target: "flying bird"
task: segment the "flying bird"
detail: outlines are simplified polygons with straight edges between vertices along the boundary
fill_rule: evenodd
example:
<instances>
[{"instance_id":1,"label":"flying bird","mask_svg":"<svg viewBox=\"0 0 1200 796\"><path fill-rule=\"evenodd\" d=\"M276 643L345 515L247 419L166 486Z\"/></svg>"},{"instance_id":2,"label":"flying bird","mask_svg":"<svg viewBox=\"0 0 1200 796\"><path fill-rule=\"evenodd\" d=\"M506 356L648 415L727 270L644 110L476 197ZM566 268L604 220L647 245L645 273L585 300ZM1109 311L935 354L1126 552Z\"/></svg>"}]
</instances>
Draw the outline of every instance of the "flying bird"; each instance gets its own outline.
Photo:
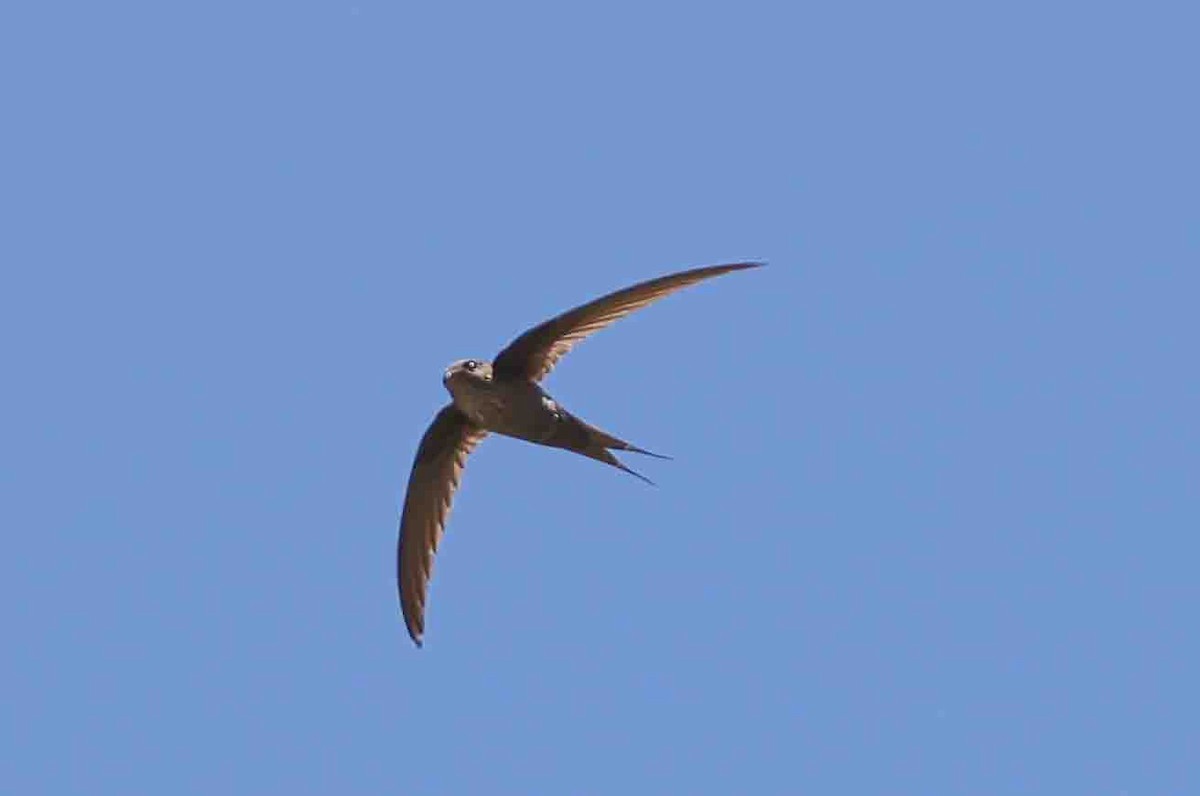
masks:
<instances>
[{"instance_id":1,"label":"flying bird","mask_svg":"<svg viewBox=\"0 0 1200 796\"><path fill-rule=\"evenodd\" d=\"M598 429L570 413L538 385L560 359L581 340L621 318L689 285L724 274L763 265L750 262L696 268L653 279L612 293L558 315L522 333L490 362L476 358L456 361L444 372L443 381L453 400L439 411L419 443L401 516L397 557L398 586L402 611L409 634L418 647L422 644L426 598L434 559L468 454L491 432L584 455L649 481L618 460L610 450L626 451L663 458Z\"/></svg>"}]
</instances>

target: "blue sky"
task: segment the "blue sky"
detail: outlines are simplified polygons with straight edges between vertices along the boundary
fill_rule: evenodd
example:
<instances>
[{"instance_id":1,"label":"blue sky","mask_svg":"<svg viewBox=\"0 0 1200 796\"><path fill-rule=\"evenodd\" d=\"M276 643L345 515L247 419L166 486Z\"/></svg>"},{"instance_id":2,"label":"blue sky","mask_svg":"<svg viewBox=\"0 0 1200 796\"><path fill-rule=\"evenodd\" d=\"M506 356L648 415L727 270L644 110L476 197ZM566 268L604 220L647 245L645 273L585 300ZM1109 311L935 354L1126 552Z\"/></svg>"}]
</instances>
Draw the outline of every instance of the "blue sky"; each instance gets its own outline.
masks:
<instances>
[{"instance_id":1,"label":"blue sky","mask_svg":"<svg viewBox=\"0 0 1200 796\"><path fill-rule=\"evenodd\" d=\"M0 789L8 793L770 793L1175 794L1200 792L1200 747L1198 325L1200 242L1195 12L1183 4L1008 3L984 9L956 4L409 4L350 2L16 4L0 24L4 124L1 138L4 562ZM396 515L417 440L446 397L439 375L452 359L490 356L526 326L606 291L683 267L746 259L771 263L684 291L588 340L558 367L546 387L578 415L675 461L633 460L659 488L581 458L492 437L473 456L437 565L424 650L406 639L393 584Z\"/></svg>"}]
</instances>

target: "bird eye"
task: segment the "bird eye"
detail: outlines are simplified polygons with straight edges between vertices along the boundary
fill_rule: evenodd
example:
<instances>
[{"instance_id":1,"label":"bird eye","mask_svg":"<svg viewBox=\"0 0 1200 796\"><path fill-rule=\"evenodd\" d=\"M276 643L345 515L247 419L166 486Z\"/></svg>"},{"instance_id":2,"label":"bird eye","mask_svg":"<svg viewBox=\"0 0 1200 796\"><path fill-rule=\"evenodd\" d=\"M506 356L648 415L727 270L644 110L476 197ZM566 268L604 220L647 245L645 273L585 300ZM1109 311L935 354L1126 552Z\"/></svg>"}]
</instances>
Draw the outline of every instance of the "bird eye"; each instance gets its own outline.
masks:
<instances>
[{"instance_id":1,"label":"bird eye","mask_svg":"<svg viewBox=\"0 0 1200 796\"><path fill-rule=\"evenodd\" d=\"M474 360L467 360L464 364L464 368L468 371L473 371L477 368L479 363Z\"/></svg>"}]
</instances>

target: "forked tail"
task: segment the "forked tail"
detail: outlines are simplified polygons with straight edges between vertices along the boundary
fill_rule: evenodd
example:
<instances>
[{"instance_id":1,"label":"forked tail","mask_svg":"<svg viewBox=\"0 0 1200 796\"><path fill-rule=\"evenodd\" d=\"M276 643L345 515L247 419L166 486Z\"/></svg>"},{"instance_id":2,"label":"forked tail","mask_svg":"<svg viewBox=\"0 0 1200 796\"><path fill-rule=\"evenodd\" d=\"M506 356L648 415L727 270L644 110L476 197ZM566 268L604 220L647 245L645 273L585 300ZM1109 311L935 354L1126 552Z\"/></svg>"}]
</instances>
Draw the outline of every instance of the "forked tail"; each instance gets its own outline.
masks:
<instances>
[{"instance_id":1,"label":"forked tail","mask_svg":"<svg viewBox=\"0 0 1200 796\"><path fill-rule=\"evenodd\" d=\"M554 446L565 448L610 465L632 475L653 486L654 482L621 462L609 449L632 452L670 461L671 457L655 453L633 445L585 422L561 409L564 421L548 443Z\"/></svg>"}]
</instances>

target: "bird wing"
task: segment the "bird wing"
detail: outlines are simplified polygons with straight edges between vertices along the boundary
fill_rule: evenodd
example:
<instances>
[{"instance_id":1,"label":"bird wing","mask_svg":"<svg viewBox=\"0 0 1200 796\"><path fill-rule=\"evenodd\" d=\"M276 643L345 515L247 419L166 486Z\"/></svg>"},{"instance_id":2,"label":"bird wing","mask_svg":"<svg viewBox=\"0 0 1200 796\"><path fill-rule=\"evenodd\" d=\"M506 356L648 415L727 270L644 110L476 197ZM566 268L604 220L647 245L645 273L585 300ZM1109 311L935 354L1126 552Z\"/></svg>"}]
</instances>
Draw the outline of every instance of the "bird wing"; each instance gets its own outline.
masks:
<instances>
[{"instance_id":1,"label":"bird wing","mask_svg":"<svg viewBox=\"0 0 1200 796\"><path fill-rule=\"evenodd\" d=\"M581 340L619 319L676 291L706 279L733 271L756 267L763 263L737 263L696 268L653 279L609 294L563 313L523 333L498 354L493 363L493 373L504 378L523 378L538 382L548 374L555 364Z\"/></svg>"},{"instance_id":2,"label":"bird wing","mask_svg":"<svg viewBox=\"0 0 1200 796\"><path fill-rule=\"evenodd\" d=\"M397 559L398 585L403 615L410 636L419 647L424 629L424 610L433 561L467 457L488 432L471 422L453 403L441 409L421 439L410 476L400 525Z\"/></svg>"}]
</instances>

